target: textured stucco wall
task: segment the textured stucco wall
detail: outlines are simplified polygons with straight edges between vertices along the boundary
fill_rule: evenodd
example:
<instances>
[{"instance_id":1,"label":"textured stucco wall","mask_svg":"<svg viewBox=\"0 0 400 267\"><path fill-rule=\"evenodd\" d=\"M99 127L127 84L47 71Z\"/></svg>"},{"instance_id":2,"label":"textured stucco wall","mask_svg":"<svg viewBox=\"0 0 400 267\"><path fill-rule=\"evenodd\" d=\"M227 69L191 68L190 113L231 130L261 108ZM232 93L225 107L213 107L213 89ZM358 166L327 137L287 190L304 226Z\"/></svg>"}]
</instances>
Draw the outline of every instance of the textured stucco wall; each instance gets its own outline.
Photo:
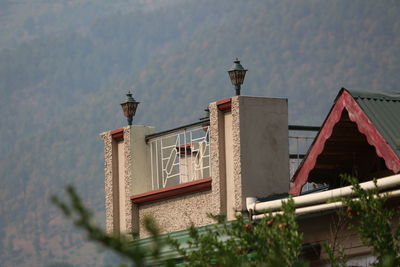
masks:
<instances>
[{"instance_id":1,"label":"textured stucco wall","mask_svg":"<svg viewBox=\"0 0 400 267\"><path fill-rule=\"evenodd\" d=\"M212 201L214 209L212 212L215 214L226 215L226 181L225 162L224 139L224 116L223 112L219 111L215 102L209 105L210 115L210 150L211 166L212 188Z\"/></svg>"},{"instance_id":2,"label":"textured stucco wall","mask_svg":"<svg viewBox=\"0 0 400 267\"><path fill-rule=\"evenodd\" d=\"M139 206L138 210L139 212L139 219L141 223L146 215L153 217L161 228L162 233L172 232L187 229L192 223L196 226L202 226L213 223L215 222L206 215L216 209L212 202L213 194L210 190L205 192L200 192L184 196L173 198L150 204ZM148 236L142 225L140 225L139 230L140 239Z\"/></svg>"},{"instance_id":3,"label":"textured stucco wall","mask_svg":"<svg viewBox=\"0 0 400 267\"><path fill-rule=\"evenodd\" d=\"M132 171L131 160L131 126L123 127L123 139L122 144L116 146L116 141L112 139L111 133L110 131L102 133L100 135L104 143L104 162L105 184L105 200L106 222L106 231L110 233L115 231L128 232L132 232L132 210L130 198L131 192L131 175ZM124 166L118 168L118 151L115 149L122 145L123 147L123 151L124 157L123 162ZM122 169L124 173L118 173L118 169ZM125 192L120 192L118 188L123 188ZM125 221L120 221L121 218Z\"/></svg>"},{"instance_id":4,"label":"textured stucco wall","mask_svg":"<svg viewBox=\"0 0 400 267\"><path fill-rule=\"evenodd\" d=\"M124 229L120 229L120 232L128 233L132 232L132 206L130 198L132 194L131 187L132 189L132 147L131 142L132 138L131 136L132 126L124 127L124 141L123 139L124 147L124 165L125 165L123 177L119 176L119 179L123 179L124 184L125 184L124 188L125 192L120 192L118 193L123 194L122 199L124 199L123 211L120 211L121 213L124 212L124 216L121 217L125 220L124 226L126 227Z\"/></svg>"},{"instance_id":5,"label":"textured stucco wall","mask_svg":"<svg viewBox=\"0 0 400 267\"><path fill-rule=\"evenodd\" d=\"M232 149L233 153L232 157L233 163L233 178L232 176L233 181L231 183L234 188L230 189L234 194L233 198L226 200L233 202L233 208L237 211L243 210L243 198L248 197L243 195L242 188L242 171L242 158L248 155L242 155L241 150L241 146L240 142L241 142L240 136L241 132L240 125L240 105L239 98L243 97L232 97L231 111L232 117L232 143L233 147ZM253 131L257 129L251 129Z\"/></svg>"},{"instance_id":6,"label":"textured stucco wall","mask_svg":"<svg viewBox=\"0 0 400 267\"><path fill-rule=\"evenodd\" d=\"M114 203L113 194L113 173L112 168L113 170L112 161L112 138L110 132L104 132L100 134L100 136L104 143L104 163L105 185L105 205L106 227L106 232L110 233L114 231L114 220L113 216L114 212L113 203Z\"/></svg>"}]
</instances>

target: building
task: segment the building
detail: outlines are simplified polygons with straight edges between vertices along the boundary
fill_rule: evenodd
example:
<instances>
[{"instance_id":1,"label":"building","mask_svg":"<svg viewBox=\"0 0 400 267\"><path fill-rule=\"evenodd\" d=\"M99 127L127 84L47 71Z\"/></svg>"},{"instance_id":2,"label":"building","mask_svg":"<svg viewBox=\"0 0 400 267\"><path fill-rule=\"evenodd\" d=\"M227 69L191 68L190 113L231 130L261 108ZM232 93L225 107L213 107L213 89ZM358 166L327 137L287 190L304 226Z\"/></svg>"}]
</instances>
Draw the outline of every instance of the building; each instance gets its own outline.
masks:
<instances>
[{"instance_id":1,"label":"building","mask_svg":"<svg viewBox=\"0 0 400 267\"><path fill-rule=\"evenodd\" d=\"M342 189L349 190L339 177L339 173L349 173L358 177L368 187L373 177L378 177L382 187L393 190L400 185L400 116L400 94L391 94L379 92L365 92L342 89L322 126L305 155L290 156L288 130L305 130L314 128L288 126L287 99L237 96L209 104L210 117L196 123L157 133L153 127L143 126L130 126L102 133L105 159L106 227L109 232L137 232L142 239L148 236L140 223L144 216L152 215L161 226L165 234L185 230L191 223L199 227L214 223L206 214L226 215L229 221L234 218L236 212L249 212L253 219L259 218L266 209L279 211L282 199L272 200L263 197L283 193L295 195L299 223L304 234L306 243L316 247L322 242L329 239L329 225L339 203L326 203L332 196L343 195ZM353 233L345 233L346 253L357 261L369 261L370 249L362 246ZM289 159L304 158L290 181ZM319 253L313 263L321 264L324 256ZM304 192L311 186L316 187L314 191Z\"/></svg>"}]
</instances>

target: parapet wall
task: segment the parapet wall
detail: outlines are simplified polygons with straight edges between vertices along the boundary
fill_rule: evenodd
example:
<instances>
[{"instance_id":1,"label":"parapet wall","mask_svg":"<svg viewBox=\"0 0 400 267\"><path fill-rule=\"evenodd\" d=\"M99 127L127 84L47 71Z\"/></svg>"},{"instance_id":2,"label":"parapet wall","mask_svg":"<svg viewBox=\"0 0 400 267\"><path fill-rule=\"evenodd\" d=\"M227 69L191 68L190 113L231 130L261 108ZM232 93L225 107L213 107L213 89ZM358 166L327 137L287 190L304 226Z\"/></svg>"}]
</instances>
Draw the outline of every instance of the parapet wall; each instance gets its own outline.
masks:
<instances>
[{"instance_id":1,"label":"parapet wall","mask_svg":"<svg viewBox=\"0 0 400 267\"><path fill-rule=\"evenodd\" d=\"M173 232L185 229L192 225L199 226L203 226L208 224L215 223L212 219L207 216L208 213L216 214L217 207L214 206L212 202L212 191L205 192L200 192L164 200L160 202L156 202L151 204L140 205L138 208L138 218L141 223L146 216L152 216L161 228L162 233L166 233ZM140 225L139 230L139 234L140 238L148 237L148 233Z\"/></svg>"},{"instance_id":2,"label":"parapet wall","mask_svg":"<svg viewBox=\"0 0 400 267\"><path fill-rule=\"evenodd\" d=\"M168 185L156 190L152 184L153 165L160 165L164 160L174 164L183 154L186 158L191 149L195 150L195 140L183 144L167 144L170 148L167 154L175 157L167 158L160 152L161 158L153 160L154 152L145 138L154 131L154 127L140 126L129 126L100 134L104 142L105 176L106 226L108 232L139 233L141 238L147 235L140 223L144 217L149 215L153 217L161 227L164 233L186 229L189 225L203 226L214 222L207 214L226 215L228 220L235 219L235 213L246 210L245 197L260 197L274 193L287 192L289 185L288 128L287 99L236 96L210 104L209 136L203 137L202 141L209 147L210 177L201 177L189 182L182 178L183 169L179 169L177 180L180 193L176 194L174 185ZM171 170L171 164L168 169L157 170L157 174ZM203 121L198 123L201 129L205 129ZM203 150L198 150L194 155L200 155ZM187 164L186 171L190 170ZM164 132L158 134L163 136Z\"/></svg>"}]
</instances>

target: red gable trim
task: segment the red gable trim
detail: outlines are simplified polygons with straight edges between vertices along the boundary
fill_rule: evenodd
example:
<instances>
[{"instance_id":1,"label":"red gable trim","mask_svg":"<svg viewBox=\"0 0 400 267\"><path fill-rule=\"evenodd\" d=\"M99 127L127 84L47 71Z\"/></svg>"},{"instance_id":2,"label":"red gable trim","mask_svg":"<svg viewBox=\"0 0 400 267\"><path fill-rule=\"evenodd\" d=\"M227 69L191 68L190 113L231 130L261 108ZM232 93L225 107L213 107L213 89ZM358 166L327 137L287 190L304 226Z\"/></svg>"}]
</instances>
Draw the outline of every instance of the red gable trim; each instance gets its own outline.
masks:
<instances>
[{"instance_id":1,"label":"red gable trim","mask_svg":"<svg viewBox=\"0 0 400 267\"><path fill-rule=\"evenodd\" d=\"M116 140L117 141L122 141L124 139L123 136L124 129L123 128L120 128L110 131L110 133L112 137L112 139Z\"/></svg>"},{"instance_id":2,"label":"red gable trim","mask_svg":"<svg viewBox=\"0 0 400 267\"><path fill-rule=\"evenodd\" d=\"M222 111L226 112L231 110L231 100L232 102L231 98L225 98L227 99L223 99L216 102L217 106L217 108L221 111Z\"/></svg>"},{"instance_id":3,"label":"red gable trim","mask_svg":"<svg viewBox=\"0 0 400 267\"><path fill-rule=\"evenodd\" d=\"M134 195L130 197L132 203L140 205L141 204L149 204L158 201L164 200L170 198L184 195L191 194L198 192L206 191L211 189L211 184L212 178L204 178L201 179L164 188L140 194Z\"/></svg>"},{"instance_id":4,"label":"red gable trim","mask_svg":"<svg viewBox=\"0 0 400 267\"><path fill-rule=\"evenodd\" d=\"M335 124L339 121L344 108L348 111L350 120L356 123L358 128L359 132L364 134L369 144L375 147L377 155L381 157L385 160L386 167L396 173L400 172L400 159L391 148L386 141L350 94L344 89L342 89L335 103L324 122L320 131L311 146L309 151L293 177L291 187L288 193L295 195L299 195L302 187L307 181L309 174L314 167L318 156L322 153L326 142L331 136Z\"/></svg>"}]
</instances>

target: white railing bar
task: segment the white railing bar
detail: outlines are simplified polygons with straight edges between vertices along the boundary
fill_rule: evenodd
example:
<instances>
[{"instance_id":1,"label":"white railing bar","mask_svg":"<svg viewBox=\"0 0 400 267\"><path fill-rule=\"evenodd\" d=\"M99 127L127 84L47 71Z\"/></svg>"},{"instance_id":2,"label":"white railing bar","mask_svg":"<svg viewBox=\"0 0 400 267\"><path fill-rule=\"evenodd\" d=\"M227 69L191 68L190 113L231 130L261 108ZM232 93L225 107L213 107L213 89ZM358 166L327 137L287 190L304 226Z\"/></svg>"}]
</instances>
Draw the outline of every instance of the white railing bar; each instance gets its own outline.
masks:
<instances>
[{"instance_id":1,"label":"white railing bar","mask_svg":"<svg viewBox=\"0 0 400 267\"><path fill-rule=\"evenodd\" d=\"M175 132L173 133L172 133L165 135L159 136L152 138L150 137L149 141L147 142L151 142L156 141L162 139L168 138L174 136L176 136L183 133ZM191 131L190 132L200 131L199 132L203 130L203 127L199 127L201 126L197 127L191 130L186 130L187 132Z\"/></svg>"},{"instance_id":2,"label":"white railing bar","mask_svg":"<svg viewBox=\"0 0 400 267\"><path fill-rule=\"evenodd\" d=\"M152 188L154 191L154 183L153 168L153 152L152 154L153 147L153 143L150 143L150 152L151 168L151 176Z\"/></svg>"},{"instance_id":3,"label":"white railing bar","mask_svg":"<svg viewBox=\"0 0 400 267\"><path fill-rule=\"evenodd\" d=\"M289 136L289 139L299 139L310 140L315 139L315 137L301 136Z\"/></svg>"},{"instance_id":4,"label":"white railing bar","mask_svg":"<svg viewBox=\"0 0 400 267\"><path fill-rule=\"evenodd\" d=\"M157 174L157 188L160 188L159 179L160 181L159 173L158 158L157 156L156 158ZM156 141L156 157L158 153L158 141ZM162 176L162 173L161 174Z\"/></svg>"},{"instance_id":5,"label":"white railing bar","mask_svg":"<svg viewBox=\"0 0 400 267\"><path fill-rule=\"evenodd\" d=\"M174 153L173 149L172 151L171 149L170 156L168 159L167 163L165 167L166 173L169 175L172 171L174 164L175 163L171 163L171 166L169 170L167 170L167 168L170 162L172 157L173 157ZM174 162L175 160L176 158L174 158ZM176 153L175 156L176 157Z\"/></svg>"},{"instance_id":6,"label":"white railing bar","mask_svg":"<svg viewBox=\"0 0 400 267\"><path fill-rule=\"evenodd\" d=\"M179 178L179 182L180 182L182 174L182 171L180 166L181 158L180 160L180 155L179 153L178 160L176 164L177 164L178 168L178 173L176 173L180 176L178 176ZM178 133L176 138L177 138L176 142L176 146L181 143L180 140L181 142L181 137L180 133ZM180 153L180 149L179 147L179 152ZM178 154L178 151L177 152Z\"/></svg>"},{"instance_id":7,"label":"white railing bar","mask_svg":"<svg viewBox=\"0 0 400 267\"><path fill-rule=\"evenodd\" d=\"M175 128L160 132L151 134L145 137L147 143L150 140L152 140L161 136L166 136L169 134L173 133L180 132L184 129L199 128L203 128L203 124L207 124L208 127L209 125L210 120L209 119L205 119L200 121Z\"/></svg>"},{"instance_id":8,"label":"white railing bar","mask_svg":"<svg viewBox=\"0 0 400 267\"><path fill-rule=\"evenodd\" d=\"M177 145L175 144L176 145L165 146L163 149L165 150L169 148L176 148Z\"/></svg>"},{"instance_id":9,"label":"white railing bar","mask_svg":"<svg viewBox=\"0 0 400 267\"><path fill-rule=\"evenodd\" d=\"M189 152L187 148L189 147L185 146L185 156L187 172L187 177L186 181L190 181L190 178L193 177L192 162L192 147L190 149L190 160L189 157ZM187 139L189 134L190 145L192 146L192 133L192 132L185 129L184 131L185 139L185 144L188 144Z\"/></svg>"},{"instance_id":10,"label":"white railing bar","mask_svg":"<svg viewBox=\"0 0 400 267\"><path fill-rule=\"evenodd\" d=\"M192 181L193 180L197 179L196 174L196 169L195 171L196 165L196 159L197 158L193 157L193 150L191 150L190 165L191 176L190 176ZM190 131L189 133L191 142L193 142L193 131Z\"/></svg>"},{"instance_id":11,"label":"white railing bar","mask_svg":"<svg viewBox=\"0 0 400 267\"><path fill-rule=\"evenodd\" d=\"M209 125L205 127L199 125L195 128L189 129L184 129L179 133L175 132L164 136L156 136L148 140L150 147L151 170L152 188L155 189L165 187L170 183L171 179L179 178L178 183L195 180L204 177L206 170L208 175L211 175L210 157L209 130L210 132ZM169 145L170 141L174 141L175 145ZM182 157L186 158L182 162Z\"/></svg>"}]
</instances>

